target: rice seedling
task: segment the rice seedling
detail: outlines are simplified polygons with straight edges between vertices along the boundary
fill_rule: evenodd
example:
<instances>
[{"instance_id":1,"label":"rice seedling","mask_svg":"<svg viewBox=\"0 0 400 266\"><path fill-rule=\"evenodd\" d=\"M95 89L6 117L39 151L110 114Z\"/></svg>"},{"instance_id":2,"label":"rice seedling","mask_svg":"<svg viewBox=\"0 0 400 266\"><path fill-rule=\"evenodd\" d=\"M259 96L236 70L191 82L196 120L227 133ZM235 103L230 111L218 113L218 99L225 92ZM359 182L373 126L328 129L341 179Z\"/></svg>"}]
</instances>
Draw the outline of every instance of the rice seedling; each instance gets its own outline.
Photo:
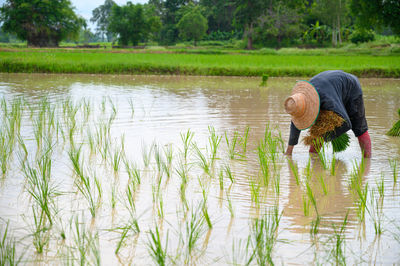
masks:
<instances>
[{"instance_id":1,"label":"rice seedling","mask_svg":"<svg viewBox=\"0 0 400 266\"><path fill-rule=\"evenodd\" d=\"M190 220L185 222L185 233L184 237L181 236L184 242L184 248L186 252L185 264L191 264L195 261L191 261L193 254L193 252L198 251L198 243L200 239L205 232L206 231L205 226L205 218L202 214L202 204L200 204L198 208L191 210L190 216Z\"/></svg>"},{"instance_id":2,"label":"rice seedling","mask_svg":"<svg viewBox=\"0 0 400 266\"><path fill-rule=\"evenodd\" d=\"M107 124L111 125L115 119L117 114L117 109L113 101L109 95L108 100L109 104L110 102L111 108L111 113L109 119L109 123Z\"/></svg>"},{"instance_id":3,"label":"rice seedling","mask_svg":"<svg viewBox=\"0 0 400 266\"><path fill-rule=\"evenodd\" d=\"M52 148L48 146L48 150L44 152L42 156L36 161L37 167L32 167L28 161L22 162L22 170L25 177L27 181L28 186L27 190L41 210L47 217L47 218L51 225L53 222L52 215L52 211L54 208L54 198L59 194L56 189L51 183L51 172L52 160L51 156Z\"/></svg>"},{"instance_id":4,"label":"rice seedling","mask_svg":"<svg viewBox=\"0 0 400 266\"><path fill-rule=\"evenodd\" d=\"M231 252L230 251L229 255L225 255L226 259L225 263L231 265L250 265L253 259L251 258L250 249L250 243L248 239L246 240L241 239L237 240L236 239L232 241ZM228 256L231 256L229 260L228 261Z\"/></svg>"},{"instance_id":5,"label":"rice seedling","mask_svg":"<svg viewBox=\"0 0 400 266\"><path fill-rule=\"evenodd\" d=\"M111 208L114 209L115 209L117 201L117 186L115 180L111 186L111 198L110 196L111 202Z\"/></svg>"},{"instance_id":6,"label":"rice seedling","mask_svg":"<svg viewBox=\"0 0 400 266\"><path fill-rule=\"evenodd\" d=\"M366 183L363 190L361 186L357 186L356 189L356 191L358 195L359 199L358 204L358 216L362 222L365 218L365 210L367 209L367 205L368 187L368 183Z\"/></svg>"},{"instance_id":7,"label":"rice seedling","mask_svg":"<svg viewBox=\"0 0 400 266\"><path fill-rule=\"evenodd\" d=\"M268 158L266 154L265 146L266 145L262 142L261 141L257 148L258 153L258 157L261 171L263 180L265 185L268 186L270 179L270 175L269 171L270 165L269 167L269 162Z\"/></svg>"},{"instance_id":8,"label":"rice seedling","mask_svg":"<svg viewBox=\"0 0 400 266\"><path fill-rule=\"evenodd\" d=\"M209 229L213 229L211 228L213 227L211 219L209 215L207 207L207 204L204 200L202 210L204 218L206 221Z\"/></svg>"},{"instance_id":9,"label":"rice seedling","mask_svg":"<svg viewBox=\"0 0 400 266\"><path fill-rule=\"evenodd\" d=\"M111 139L110 126L102 122L101 121L96 131L97 144L99 148L101 154L104 161L107 161L109 157L111 148Z\"/></svg>"},{"instance_id":10,"label":"rice seedling","mask_svg":"<svg viewBox=\"0 0 400 266\"><path fill-rule=\"evenodd\" d=\"M391 129L386 133L389 136L400 136L400 120L398 121L394 124L393 125ZM400 118L400 109L398 109L398 114Z\"/></svg>"},{"instance_id":11,"label":"rice seedling","mask_svg":"<svg viewBox=\"0 0 400 266\"><path fill-rule=\"evenodd\" d=\"M222 137L217 135L215 131L215 128L211 126L209 126L208 129L210 135L208 139L210 147L211 155L211 157L210 166L213 167L214 163L217 158L217 153L220 142L222 138Z\"/></svg>"},{"instance_id":12,"label":"rice seedling","mask_svg":"<svg viewBox=\"0 0 400 266\"><path fill-rule=\"evenodd\" d=\"M274 176L274 186L275 194L278 198L280 194L280 174L278 171Z\"/></svg>"},{"instance_id":13,"label":"rice seedling","mask_svg":"<svg viewBox=\"0 0 400 266\"><path fill-rule=\"evenodd\" d=\"M304 195L302 195L303 211L304 216L309 216L310 212L310 199Z\"/></svg>"},{"instance_id":14,"label":"rice seedling","mask_svg":"<svg viewBox=\"0 0 400 266\"><path fill-rule=\"evenodd\" d=\"M223 168L224 170L225 176L227 176L231 182L233 184L235 180L230 167L228 164L224 164Z\"/></svg>"},{"instance_id":15,"label":"rice seedling","mask_svg":"<svg viewBox=\"0 0 400 266\"><path fill-rule=\"evenodd\" d=\"M110 161L111 161L111 165L115 175L118 173L120 165L121 159L121 158L125 157L123 155L122 146L121 148L117 148L112 155Z\"/></svg>"},{"instance_id":16,"label":"rice seedling","mask_svg":"<svg viewBox=\"0 0 400 266\"><path fill-rule=\"evenodd\" d=\"M325 182L323 174L322 173L319 177L319 179L323 193L325 194L323 195L327 195L328 193L327 187Z\"/></svg>"},{"instance_id":17,"label":"rice seedling","mask_svg":"<svg viewBox=\"0 0 400 266\"><path fill-rule=\"evenodd\" d=\"M260 194L261 186L255 180L251 179L249 181L250 190L251 194L251 197L252 201L257 205L255 206L259 206L260 202Z\"/></svg>"},{"instance_id":18,"label":"rice seedling","mask_svg":"<svg viewBox=\"0 0 400 266\"><path fill-rule=\"evenodd\" d=\"M168 231L167 233L165 242L164 246L161 240L160 233L158 228L156 224L154 232L153 230L148 231L149 236L147 243L148 252L150 256L157 265L163 266L167 264L167 258L168 238Z\"/></svg>"},{"instance_id":19,"label":"rice seedling","mask_svg":"<svg viewBox=\"0 0 400 266\"><path fill-rule=\"evenodd\" d=\"M166 145L168 146L163 148L166 161L162 161L162 166L167 176L167 178L170 178L171 174L172 161L173 157L173 152L172 145Z\"/></svg>"},{"instance_id":20,"label":"rice seedling","mask_svg":"<svg viewBox=\"0 0 400 266\"><path fill-rule=\"evenodd\" d=\"M96 151L95 146L95 139L90 129L91 128L88 128L87 133L87 137L88 143L90 150L91 154L95 154Z\"/></svg>"},{"instance_id":21,"label":"rice seedling","mask_svg":"<svg viewBox=\"0 0 400 266\"><path fill-rule=\"evenodd\" d=\"M364 221L365 217L365 211L367 207L368 187L368 183L367 183L363 186L362 182L362 178L365 167L365 166L364 162L362 157L362 159L359 167L358 168L354 162L353 166L353 170L350 175L350 183L349 185L351 190L355 195L357 198L357 213L360 220L360 221Z\"/></svg>"},{"instance_id":22,"label":"rice seedling","mask_svg":"<svg viewBox=\"0 0 400 266\"><path fill-rule=\"evenodd\" d=\"M272 210L268 210L263 216L262 218L257 218L252 225L251 230L251 235L249 236L249 240L253 248L252 256L249 260L250 263L255 257L258 265L273 265L274 263L272 256L273 250L276 244L277 240L279 223L282 216L281 212L280 215L276 205Z\"/></svg>"},{"instance_id":23,"label":"rice seedling","mask_svg":"<svg viewBox=\"0 0 400 266\"><path fill-rule=\"evenodd\" d=\"M307 181L305 182L306 188L306 192L309 200L312 204L314 208L317 215L318 215L318 210L316 200L313 192L310 185L309 181Z\"/></svg>"},{"instance_id":24,"label":"rice seedling","mask_svg":"<svg viewBox=\"0 0 400 266\"><path fill-rule=\"evenodd\" d=\"M11 236L10 237L8 231L9 227L9 223L8 221L3 230L3 226L1 226L0 231L0 265L18 265L21 261L23 257L24 253L22 252L18 257L17 252L17 247L15 239Z\"/></svg>"},{"instance_id":25,"label":"rice seedling","mask_svg":"<svg viewBox=\"0 0 400 266\"><path fill-rule=\"evenodd\" d=\"M4 115L5 121L5 125L8 137L8 141L10 142L11 149L14 145L15 141L15 136L19 134L20 134L21 121L22 111L22 102L21 98L16 98L18 99L13 99L11 103L11 108L10 112L5 111Z\"/></svg>"},{"instance_id":26,"label":"rice seedling","mask_svg":"<svg viewBox=\"0 0 400 266\"><path fill-rule=\"evenodd\" d=\"M163 220L165 216L164 209L164 203L162 195L162 193L159 193L157 200L157 214L159 219L162 220Z\"/></svg>"},{"instance_id":27,"label":"rice seedling","mask_svg":"<svg viewBox=\"0 0 400 266\"><path fill-rule=\"evenodd\" d=\"M240 138L239 143L242 148L242 152L241 156L244 157L246 156L247 150L248 140L250 128L249 126L246 126L243 137Z\"/></svg>"},{"instance_id":28,"label":"rice seedling","mask_svg":"<svg viewBox=\"0 0 400 266\"><path fill-rule=\"evenodd\" d=\"M127 202L126 206L131 215L132 216L136 211L136 205L135 201L136 195L136 190L137 186L133 179L130 179L127 184L127 186L125 192Z\"/></svg>"},{"instance_id":29,"label":"rice seedling","mask_svg":"<svg viewBox=\"0 0 400 266\"><path fill-rule=\"evenodd\" d=\"M260 86L265 87L267 86L267 82L269 77L269 75L265 73L263 74L262 75L262 81L260 85Z\"/></svg>"},{"instance_id":30,"label":"rice seedling","mask_svg":"<svg viewBox=\"0 0 400 266\"><path fill-rule=\"evenodd\" d=\"M209 160L206 157L201 151L196 143L193 143L192 145L194 150L195 150L198 161L198 164L201 169L203 169L204 173L205 173L210 176L211 176L211 168Z\"/></svg>"},{"instance_id":31,"label":"rice seedling","mask_svg":"<svg viewBox=\"0 0 400 266\"><path fill-rule=\"evenodd\" d=\"M316 217L314 220L312 220L310 228L310 234L312 239L315 240L317 235L318 235L319 231L319 226L321 221L321 217L318 213Z\"/></svg>"},{"instance_id":32,"label":"rice seedling","mask_svg":"<svg viewBox=\"0 0 400 266\"><path fill-rule=\"evenodd\" d=\"M0 164L1 172L3 176L5 175L8 169L9 162L11 154L12 154L11 150L12 150L11 142L10 142L8 137L6 134L5 130L3 128L1 129L0 130Z\"/></svg>"},{"instance_id":33,"label":"rice seedling","mask_svg":"<svg viewBox=\"0 0 400 266\"><path fill-rule=\"evenodd\" d=\"M237 131L234 131L233 135L232 140L229 140L229 138L227 134L227 132L225 132L225 136L226 144L227 145L229 158L233 160L238 154L236 151L236 146L238 143L239 139L239 135Z\"/></svg>"},{"instance_id":34,"label":"rice seedling","mask_svg":"<svg viewBox=\"0 0 400 266\"><path fill-rule=\"evenodd\" d=\"M46 222L46 217L47 216L43 215L43 211L38 209L33 206L32 207L33 219L34 221L33 228L31 228L33 240L33 246L34 246L37 253L41 254L50 241L50 234L51 224L49 224L47 220Z\"/></svg>"},{"instance_id":35,"label":"rice seedling","mask_svg":"<svg viewBox=\"0 0 400 266\"><path fill-rule=\"evenodd\" d=\"M307 164L304 170L304 174L306 178L306 180L309 180L311 178L313 170L311 167L311 158L310 156L307 162Z\"/></svg>"},{"instance_id":36,"label":"rice seedling","mask_svg":"<svg viewBox=\"0 0 400 266\"><path fill-rule=\"evenodd\" d=\"M92 108L91 106L91 102L88 100L84 98L83 101L83 105L82 105L83 107L84 121L86 124L89 120L89 119L91 112Z\"/></svg>"},{"instance_id":37,"label":"rice seedling","mask_svg":"<svg viewBox=\"0 0 400 266\"><path fill-rule=\"evenodd\" d=\"M74 143L74 136L78 127L76 115L80 108L80 106L78 105L74 105L72 102L68 101L66 112L67 117L65 122L68 129L70 143Z\"/></svg>"},{"instance_id":38,"label":"rice seedling","mask_svg":"<svg viewBox=\"0 0 400 266\"><path fill-rule=\"evenodd\" d=\"M103 96L102 101L100 107L100 111L101 109L102 114L105 114L106 108L106 102L107 98Z\"/></svg>"},{"instance_id":39,"label":"rice seedling","mask_svg":"<svg viewBox=\"0 0 400 266\"><path fill-rule=\"evenodd\" d=\"M83 173L83 162L81 158L81 152L82 146L79 146L78 148L73 145L72 144L68 154L73 167L74 172L78 177L82 178L84 174Z\"/></svg>"},{"instance_id":40,"label":"rice seedling","mask_svg":"<svg viewBox=\"0 0 400 266\"><path fill-rule=\"evenodd\" d=\"M147 147L145 144L142 144L142 155L144 166L147 168L149 166L151 158L151 155L153 151L155 144L154 146L154 142L150 147L149 151Z\"/></svg>"},{"instance_id":41,"label":"rice seedling","mask_svg":"<svg viewBox=\"0 0 400 266\"><path fill-rule=\"evenodd\" d=\"M181 133L180 134L181 139L183 143L183 154L185 162L187 162L187 160L189 148L191 146L193 137L194 136L194 132L191 132L189 128L185 134Z\"/></svg>"},{"instance_id":42,"label":"rice seedling","mask_svg":"<svg viewBox=\"0 0 400 266\"><path fill-rule=\"evenodd\" d=\"M101 264L101 255L100 250L99 235L97 231L94 236L92 235L91 234L89 244L90 250L91 252L94 257L94 261L92 263L97 266L100 266Z\"/></svg>"},{"instance_id":43,"label":"rice seedling","mask_svg":"<svg viewBox=\"0 0 400 266\"><path fill-rule=\"evenodd\" d=\"M395 185L397 183L398 173L398 161L395 159L389 159L389 163L392 169L393 175L393 179Z\"/></svg>"},{"instance_id":44,"label":"rice seedling","mask_svg":"<svg viewBox=\"0 0 400 266\"><path fill-rule=\"evenodd\" d=\"M182 182L180 186L180 198L183 205L188 211L189 207L186 196L186 183L184 183Z\"/></svg>"},{"instance_id":45,"label":"rice seedling","mask_svg":"<svg viewBox=\"0 0 400 266\"><path fill-rule=\"evenodd\" d=\"M380 181L375 180L377 188L379 195L380 199L383 200L385 195L384 192L385 194L385 186L383 173L381 173L381 177Z\"/></svg>"},{"instance_id":46,"label":"rice seedling","mask_svg":"<svg viewBox=\"0 0 400 266\"><path fill-rule=\"evenodd\" d=\"M231 218L234 218L235 214L234 212L234 208L231 200L229 192L227 190L226 195L227 201L227 205Z\"/></svg>"},{"instance_id":47,"label":"rice seedling","mask_svg":"<svg viewBox=\"0 0 400 266\"><path fill-rule=\"evenodd\" d=\"M80 222L77 216L74 219L74 227L73 229L75 246L79 254L78 261L80 265L85 265L88 263L87 260L89 256L88 255L90 239L89 238L89 233L88 233L84 222Z\"/></svg>"},{"instance_id":48,"label":"rice seedling","mask_svg":"<svg viewBox=\"0 0 400 266\"><path fill-rule=\"evenodd\" d=\"M182 184L186 185L188 181L189 177L188 174L188 170L187 168L181 160L178 166L180 167L175 167L175 172L177 173L181 180L181 184Z\"/></svg>"},{"instance_id":49,"label":"rice seedling","mask_svg":"<svg viewBox=\"0 0 400 266\"><path fill-rule=\"evenodd\" d=\"M132 98L129 98L128 101L131 111L131 116L133 119L134 115L135 109L134 105L133 100Z\"/></svg>"},{"instance_id":50,"label":"rice seedling","mask_svg":"<svg viewBox=\"0 0 400 266\"><path fill-rule=\"evenodd\" d=\"M269 124L267 124L266 127L264 135L264 139L262 142L263 148L266 154L272 163L273 168L276 173L277 167L277 152L278 146L279 144L282 140L273 136Z\"/></svg>"},{"instance_id":51,"label":"rice seedling","mask_svg":"<svg viewBox=\"0 0 400 266\"><path fill-rule=\"evenodd\" d=\"M294 163L292 159L287 157L287 159L291 172L295 179L297 185L300 185L299 175L298 168L297 164Z\"/></svg>"},{"instance_id":52,"label":"rice seedling","mask_svg":"<svg viewBox=\"0 0 400 266\"><path fill-rule=\"evenodd\" d=\"M120 252L119 251L124 244L125 240L129 237L136 235L140 232L139 225L137 220L133 218L131 218L129 222L126 225L115 228L111 231L117 232L120 234L120 238L118 242L115 250L115 254L117 254Z\"/></svg>"},{"instance_id":53,"label":"rice seedling","mask_svg":"<svg viewBox=\"0 0 400 266\"><path fill-rule=\"evenodd\" d=\"M23 157L22 161L26 161L28 157L28 150L22 137L19 133L17 136L18 142L20 146L21 147L23 152L23 156L18 156L21 158Z\"/></svg>"},{"instance_id":54,"label":"rice seedling","mask_svg":"<svg viewBox=\"0 0 400 266\"><path fill-rule=\"evenodd\" d=\"M80 176L80 178L75 180L75 184L78 189L87 201L88 203L90 212L93 218L97 217L96 216L97 210L100 206L101 202L102 190L100 182L96 175L96 174L93 170L92 177L85 175Z\"/></svg>"},{"instance_id":55,"label":"rice seedling","mask_svg":"<svg viewBox=\"0 0 400 266\"><path fill-rule=\"evenodd\" d=\"M224 189L224 176L223 169L220 169L218 177L219 177L219 183L220 191L223 191Z\"/></svg>"},{"instance_id":56,"label":"rice seedling","mask_svg":"<svg viewBox=\"0 0 400 266\"><path fill-rule=\"evenodd\" d=\"M370 208L366 208L373 222L375 234L380 236L383 232L382 220L383 218L383 202L379 199L375 199L374 192L372 189L370 192Z\"/></svg>"},{"instance_id":57,"label":"rice seedling","mask_svg":"<svg viewBox=\"0 0 400 266\"><path fill-rule=\"evenodd\" d=\"M96 215L97 210L100 205L100 201L102 194L101 184L94 171L93 172L91 177L84 173L84 168L83 161L80 156L81 156L81 146L78 148L71 146L69 153L69 157L71 161L73 166L74 172L79 179L75 179L75 184L78 189L87 201L89 206L89 210L91 212L93 219Z\"/></svg>"},{"instance_id":58,"label":"rice seedling","mask_svg":"<svg viewBox=\"0 0 400 266\"><path fill-rule=\"evenodd\" d=\"M317 148L316 148L319 159L321 164L323 168L323 169L327 170L328 168L327 160L325 152L325 148L324 141L322 138L317 138L314 143L314 147L319 147Z\"/></svg>"},{"instance_id":59,"label":"rice seedling","mask_svg":"<svg viewBox=\"0 0 400 266\"><path fill-rule=\"evenodd\" d=\"M204 182L203 184L199 178L198 180L202 193L203 200L201 204L201 208L203 216L207 223L209 229L213 228L212 227L212 223L210 217L208 213L207 204L208 194L207 187L206 189Z\"/></svg>"},{"instance_id":60,"label":"rice seedling","mask_svg":"<svg viewBox=\"0 0 400 266\"><path fill-rule=\"evenodd\" d=\"M333 246L330 252L329 256L334 258L333 259L334 263L337 265L346 265L345 243L345 232L348 221L348 213L346 213L344 220L341 226L338 229L334 224L333 227L334 232L332 237L331 238L332 243L333 241Z\"/></svg>"},{"instance_id":61,"label":"rice seedling","mask_svg":"<svg viewBox=\"0 0 400 266\"><path fill-rule=\"evenodd\" d=\"M139 168L134 164L130 162L124 157L124 163L126 171L128 175L129 179L132 182L136 184L140 184L141 182L141 172Z\"/></svg>"},{"instance_id":62,"label":"rice seedling","mask_svg":"<svg viewBox=\"0 0 400 266\"><path fill-rule=\"evenodd\" d=\"M330 170L330 174L331 176L335 176L336 172L336 160L335 156L333 156L331 162Z\"/></svg>"},{"instance_id":63,"label":"rice seedling","mask_svg":"<svg viewBox=\"0 0 400 266\"><path fill-rule=\"evenodd\" d=\"M164 160L161 153L158 145L155 145L154 152L154 156L156 164L158 176L159 180L160 178L160 183L163 175L164 169L163 167L164 161Z\"/></svg>"}]
</instances>

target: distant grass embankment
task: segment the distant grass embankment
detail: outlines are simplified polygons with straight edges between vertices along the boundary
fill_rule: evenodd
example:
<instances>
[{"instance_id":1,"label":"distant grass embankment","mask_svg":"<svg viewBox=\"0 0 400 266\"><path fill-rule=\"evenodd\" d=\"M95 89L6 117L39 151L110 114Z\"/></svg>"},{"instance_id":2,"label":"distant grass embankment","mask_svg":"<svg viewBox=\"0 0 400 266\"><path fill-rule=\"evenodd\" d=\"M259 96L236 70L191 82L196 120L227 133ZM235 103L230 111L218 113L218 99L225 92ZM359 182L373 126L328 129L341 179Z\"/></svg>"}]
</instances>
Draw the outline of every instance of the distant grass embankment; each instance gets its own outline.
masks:
<instances>
[{"instance_id":1,"label":"distant grass embankment","mask_svg":"<svg viewBox=\"0 0 400 266\"><path fill-rule=\"evenodd\" d=\"M265 73L271 76L311 76L325 70L340 69L362 77L400 77L400 55L381 56L357 54L342 55L332 54L325 55L305 54L292 54L226 53L219 54L207 53L191 53L168 51L142 51L136 52L89 50L45 49L15 49L0 51L0 72L52 73L83 73L106 74L162 74L185 75L209 75L232 76L260 76Z\"/></svg>"}]
</instances>

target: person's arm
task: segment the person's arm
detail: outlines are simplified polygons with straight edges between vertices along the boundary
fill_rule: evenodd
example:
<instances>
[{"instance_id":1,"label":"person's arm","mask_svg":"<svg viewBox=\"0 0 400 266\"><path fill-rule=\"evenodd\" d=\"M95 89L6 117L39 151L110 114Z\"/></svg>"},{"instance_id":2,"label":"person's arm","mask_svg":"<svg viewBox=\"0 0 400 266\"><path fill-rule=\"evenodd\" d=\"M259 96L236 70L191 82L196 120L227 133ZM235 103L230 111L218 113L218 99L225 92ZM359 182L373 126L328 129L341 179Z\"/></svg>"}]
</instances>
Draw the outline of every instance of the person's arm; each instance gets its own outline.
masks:
<instances>
[{"instance_id":1,"label":"person's arm","mask_svg":"<svg viewBox=\"0 0 400 266\"><path fill-rule=\"evenodd\" d=\"M371 156L371 142L370 137L368 131L367 131L362 134L362 135L358 137L359 144L365 158L370 158Z\"/></svg>"},{"instance_id":2,"label":"person's arm","mask_svg":"<svg viewBox=\"0 0 400 266\"><path fill-rule=\"evenodd\" d=\"M292 155L293 149L296 144L298 144L298 140L300 135L300 130L296 128L292 121L291 123L290 130L290 132L289 141L287 149L285 153L285 155Z\"/></svg>"}]
</instances>

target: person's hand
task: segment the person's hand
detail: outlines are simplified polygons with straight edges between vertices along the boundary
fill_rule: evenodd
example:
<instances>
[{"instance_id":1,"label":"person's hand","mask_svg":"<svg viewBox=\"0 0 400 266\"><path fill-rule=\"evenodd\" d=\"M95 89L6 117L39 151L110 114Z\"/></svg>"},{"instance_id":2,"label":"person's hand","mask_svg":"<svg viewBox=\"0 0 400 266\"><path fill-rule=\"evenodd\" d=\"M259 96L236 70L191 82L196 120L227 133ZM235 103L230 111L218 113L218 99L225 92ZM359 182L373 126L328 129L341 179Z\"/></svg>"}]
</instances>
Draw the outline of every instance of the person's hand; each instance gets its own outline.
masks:
<instances>
[{"instance_id":1,"label":"person's hand","mask_svg":"<svg viewBox=\"0 0 400 266\"><path fill-rule=\"evenodd\" d=\"M293 150L294 146L292 145L288 145L286 152L283 154L290 156L292 155Z\"/></svg>"}]
</instances>

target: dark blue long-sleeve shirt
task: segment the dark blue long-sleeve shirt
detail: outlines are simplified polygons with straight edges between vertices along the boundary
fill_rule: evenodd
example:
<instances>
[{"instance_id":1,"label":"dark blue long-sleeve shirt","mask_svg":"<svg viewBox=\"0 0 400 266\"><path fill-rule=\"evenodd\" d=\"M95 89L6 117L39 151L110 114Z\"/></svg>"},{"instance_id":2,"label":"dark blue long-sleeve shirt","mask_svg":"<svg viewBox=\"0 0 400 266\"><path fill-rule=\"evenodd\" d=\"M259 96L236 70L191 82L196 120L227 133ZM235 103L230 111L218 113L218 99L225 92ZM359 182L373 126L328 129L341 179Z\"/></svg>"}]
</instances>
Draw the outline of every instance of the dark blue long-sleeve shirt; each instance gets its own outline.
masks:
<instances>
[{"instance_id":1,"label":"dark blue long-sleeve shirt","mask_svg":"<svg viewBox=\"0 0 400 266\"><path fill-rule=\"evenodd\" d=\"M351 129L357 137L361 135L368 130L367 122L365 116L365 111L361 86L358 79L354 75L337 70L322 72L311 79L310 83L314 86L318 93L320 98L320 110L326 110L335 112L342 117L345 121L341 127L335 129L334 134L330 134L329 138L333 139L337 137ZM297 145L300 134L300 130L296 128L292 121L290 128L289 145Z\"/></svg>"}]
</instances>

